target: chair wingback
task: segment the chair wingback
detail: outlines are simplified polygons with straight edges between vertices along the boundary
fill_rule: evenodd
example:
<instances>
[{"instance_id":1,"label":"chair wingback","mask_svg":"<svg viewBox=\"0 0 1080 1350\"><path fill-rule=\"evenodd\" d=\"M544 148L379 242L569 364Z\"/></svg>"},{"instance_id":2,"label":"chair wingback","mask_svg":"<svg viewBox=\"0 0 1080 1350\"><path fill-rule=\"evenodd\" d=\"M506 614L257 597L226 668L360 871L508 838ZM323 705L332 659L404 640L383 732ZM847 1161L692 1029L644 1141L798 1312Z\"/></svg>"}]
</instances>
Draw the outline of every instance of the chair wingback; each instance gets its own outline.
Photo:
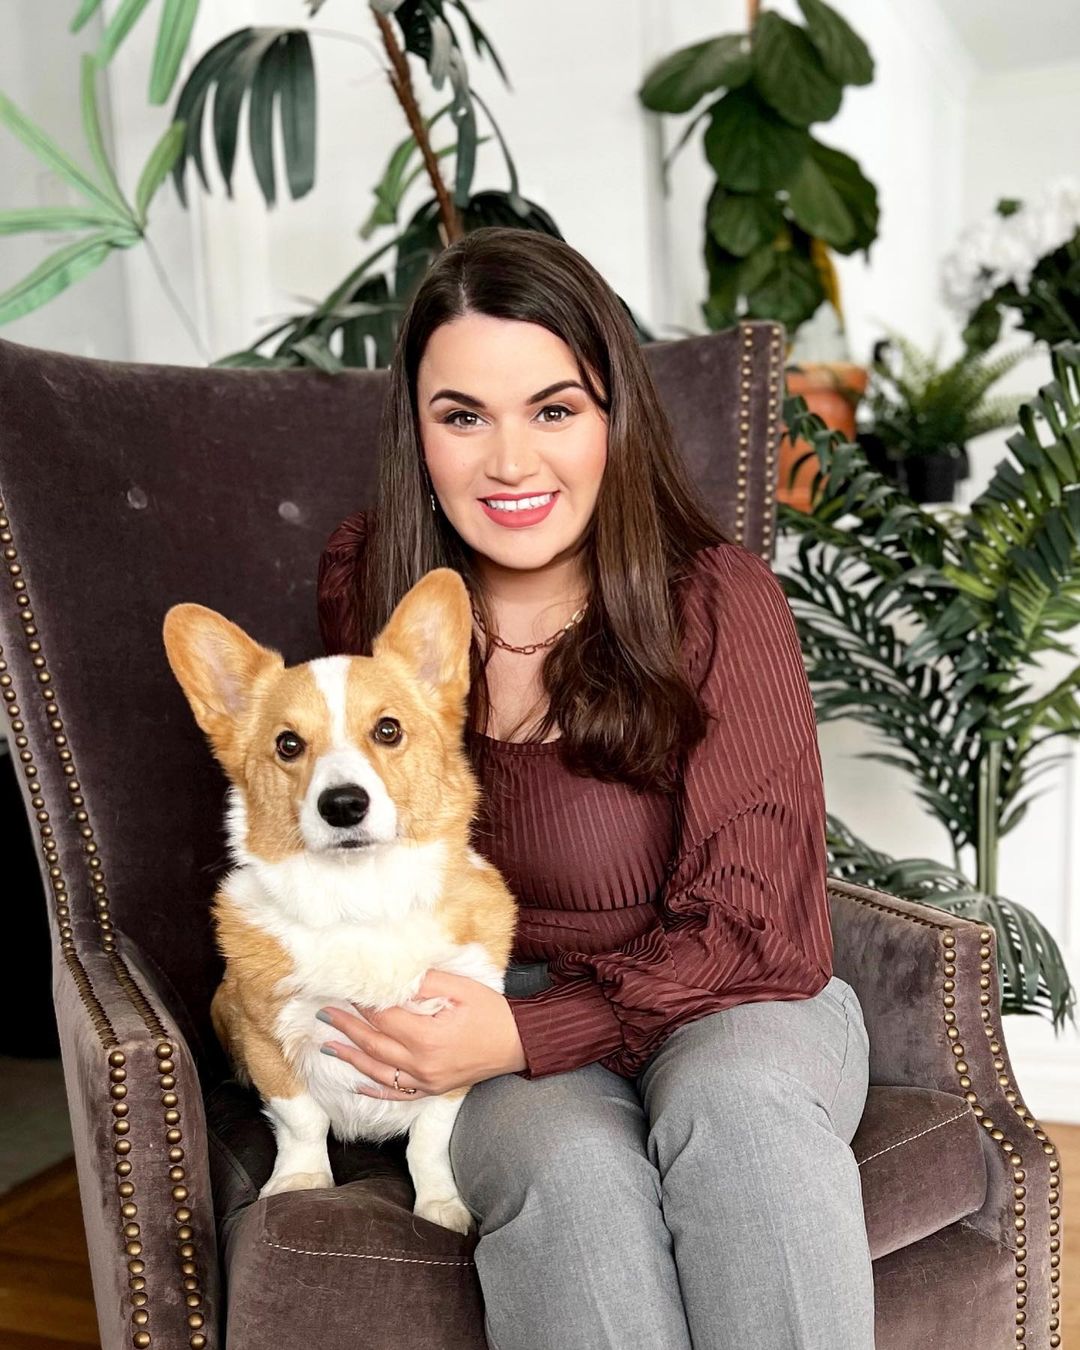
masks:
<instances>
[{"instance_id":1,"label":"chair wingback","mask_svg":"<svg viewBox=\"0 0 1080 1350\"><path fill-rule=\"evenodd\" d=\"M293 663L322 654L316 620L315 585L318 559L329 532L345 515L373 504L377 434L386 372L261 371L132 364L77 358L0 341L0 529L7 575L0 604L0 679L26 807L38 835L54 940L77 982L81 952L107 950L118 982L124 983L123 934L131 939L184 1006L185 1020L206 1040L208 999L221 973L205 912L227 863L222 824L224 782L168 666L160 636L164 614L174 602L197 601L219 610ZM729 535L769 558L772 554L784 336L776 323L746 322L729 331L646 346L645 353L687 463Z\"/></svg>"}]
</instances>

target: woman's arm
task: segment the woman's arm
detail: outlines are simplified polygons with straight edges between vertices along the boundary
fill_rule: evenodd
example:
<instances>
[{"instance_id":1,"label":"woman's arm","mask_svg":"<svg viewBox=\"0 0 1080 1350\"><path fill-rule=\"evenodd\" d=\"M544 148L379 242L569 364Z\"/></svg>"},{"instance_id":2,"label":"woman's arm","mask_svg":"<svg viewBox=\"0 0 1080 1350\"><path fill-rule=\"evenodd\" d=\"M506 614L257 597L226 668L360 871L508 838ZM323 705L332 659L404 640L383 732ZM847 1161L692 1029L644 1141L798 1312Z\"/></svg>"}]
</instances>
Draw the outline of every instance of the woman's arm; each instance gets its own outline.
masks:
<instances>
[{"instance_id":1,"label":"woman's arm","mask_svg":"<svg viewBox=\"0 0 1080 1350\"><path fill-rule=\"evenodd\" d=\"M660 900L656 922L643 935L616 951L596 954L562 952L548 964L554 986L527 999L509 999L528 1065L522 1077L539 1077L598 1061L623 1076L634 1076L675 1027L741 1002L812 997L832 974L832 939L827 898L824 794L813 704L791 608L768 563L737 545L720 545L702 552L700 573L687 597L687 639L691 677L711 715L707 736L688 756L678 802L679 839Z\"/></svg>"}]
</instances>

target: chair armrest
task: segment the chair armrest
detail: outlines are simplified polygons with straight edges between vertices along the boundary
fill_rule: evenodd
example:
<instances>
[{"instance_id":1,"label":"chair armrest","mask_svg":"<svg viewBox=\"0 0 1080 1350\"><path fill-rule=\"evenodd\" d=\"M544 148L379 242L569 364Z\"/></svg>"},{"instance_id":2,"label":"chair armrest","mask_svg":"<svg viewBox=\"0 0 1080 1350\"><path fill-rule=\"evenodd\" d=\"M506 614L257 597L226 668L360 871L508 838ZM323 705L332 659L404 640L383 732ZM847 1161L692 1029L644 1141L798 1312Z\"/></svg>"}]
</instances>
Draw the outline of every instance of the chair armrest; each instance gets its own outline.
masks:
<instances>
[{"instance_id":1,"label":"chair armrest","mask_svg":"<svg viewBox=\"0 0 1080 1350\"><path fill-rule=\"evenodd\" d=\"M191 1054L131 943L119 935L115 954L86 945L57 954L53 984L81 1199L103 1350L121 1350L152 1345L155 1350L211 1350L218 1345L219 1269L208 1172L207 1139L200 1082Z\"/></svg>"},{"instance_id":2,"label":"chair armrest","mask_svg":"<svg viewBox=\"0 0 1080 1350\"><path fill-rule=\"evenodd\" d=\"M980 1123L988 1176L987 1196L983 1208L963 1221L1011 1250L1019 1261L1056 1269L1059 1254L1060 1166L1056 1148L1022 1101L1003 1036L995 930L936 907L897 898L884 892L830 877L829 883L834 943L834 973L854 987L863 1011L870 1042L870 1082L875 1085L919 1086L954 1094L966 1100ZM1027 1296L1029 1312L1045 1303L1048 1285L1036 1290L1033 1281Z\"/></svg>"}]
</instances>

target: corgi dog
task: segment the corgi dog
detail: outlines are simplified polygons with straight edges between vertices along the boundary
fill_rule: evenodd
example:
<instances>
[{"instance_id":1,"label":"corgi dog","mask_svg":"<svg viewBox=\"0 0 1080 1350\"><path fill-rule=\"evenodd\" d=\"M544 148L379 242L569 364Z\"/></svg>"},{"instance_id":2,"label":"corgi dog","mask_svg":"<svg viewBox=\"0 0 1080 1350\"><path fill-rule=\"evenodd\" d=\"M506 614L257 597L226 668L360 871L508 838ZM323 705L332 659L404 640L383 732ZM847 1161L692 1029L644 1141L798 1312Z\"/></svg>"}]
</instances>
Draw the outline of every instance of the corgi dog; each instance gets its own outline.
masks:
<instances>
[{"instance_id":1,"label":"corgi dog","mask_svg":"<svg viewBox=\"0 0 1080 1350\"><path fill-rule=\"evenodd\" d=\"M334 1185L327 1152L328 1130L344 1141L382 1141L408 1132L407 1161L416 1196L415 1214L467 1234L474 1222L455 1185L449 1157L449 1138L468 1087L414 1100L373 1098L354 1091L358 1082L382 1088L346 1062L320 1053L321 1044L339 1034L314 1016L321 1007L400 1006L432 1016L447 1005L446 998L415 998L429 967L458 973L502 992L516 924L517 903L498 871L470 847L469 832L480 794L463 746L472 617L467 587L454 570L437 567L404 595L366 657L337 655L286 668L281 653L260 645L224 616L195 603L176 604L164 616L163 639L169 664L228 779L226 831L233 866L216 891L211 912L226 971L210 1006L214 1029L240 1078L258 1090L277 1142L275 1166L260 1195Z\"/></svg>"}]
</instances>

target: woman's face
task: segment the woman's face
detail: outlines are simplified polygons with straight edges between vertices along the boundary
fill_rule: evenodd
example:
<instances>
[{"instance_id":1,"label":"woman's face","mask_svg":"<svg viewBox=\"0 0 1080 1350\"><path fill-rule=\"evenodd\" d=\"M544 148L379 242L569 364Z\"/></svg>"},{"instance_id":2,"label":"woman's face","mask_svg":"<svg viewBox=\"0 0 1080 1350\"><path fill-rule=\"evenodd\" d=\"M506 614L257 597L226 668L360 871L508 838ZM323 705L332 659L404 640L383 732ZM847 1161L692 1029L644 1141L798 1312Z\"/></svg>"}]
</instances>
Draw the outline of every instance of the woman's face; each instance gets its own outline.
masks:
<instances>
[{"instance_id":1,"label":"woman's face","mask_svg":"<svg viewBox=\"0 0 1080 1350\"><path fill-rule=\"evenodd\" d=\"M499 567L533 571L570 558L576 551L594 510L607 456L607 418L583 387L571 349L548 329L535 324L471 313L440 326L429 338L417 372L417 403L422 443L430 476L441 508L466 545ZM484 505L489 498L544 498L539 509L512 513Z\"/></svg>"}]
</instances>

